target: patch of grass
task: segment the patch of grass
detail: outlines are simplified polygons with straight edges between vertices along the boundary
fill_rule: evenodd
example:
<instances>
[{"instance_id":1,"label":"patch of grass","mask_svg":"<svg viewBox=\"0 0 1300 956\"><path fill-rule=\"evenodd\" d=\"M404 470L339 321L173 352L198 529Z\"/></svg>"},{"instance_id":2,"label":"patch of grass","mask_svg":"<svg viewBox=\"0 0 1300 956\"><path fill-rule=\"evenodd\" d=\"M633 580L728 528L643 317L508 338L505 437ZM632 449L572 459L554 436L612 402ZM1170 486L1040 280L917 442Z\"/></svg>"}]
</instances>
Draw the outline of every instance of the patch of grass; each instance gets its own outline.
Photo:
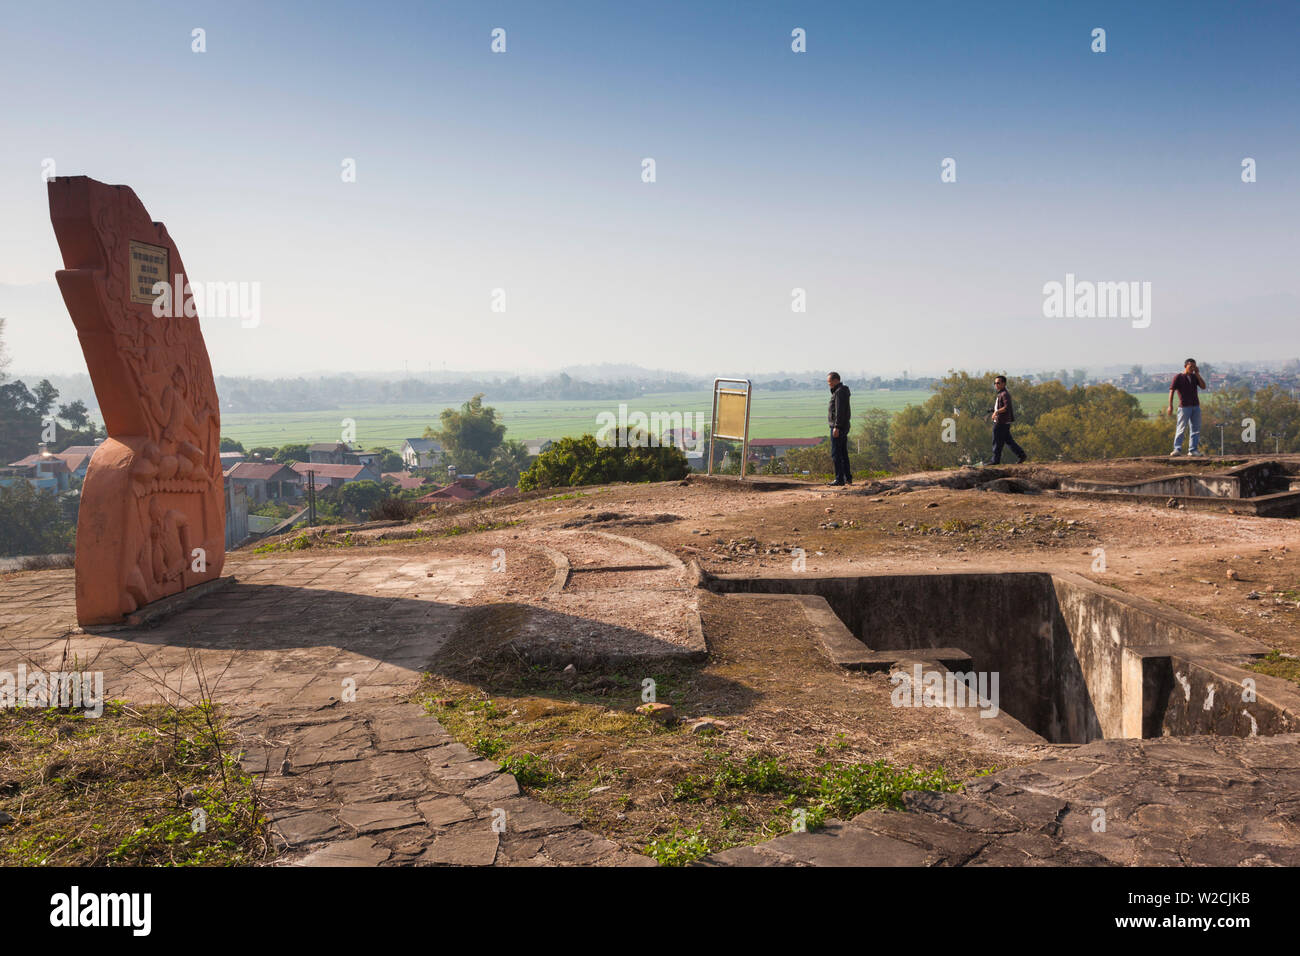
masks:
<instances>
[{"instance_id":1,"label":"patch of grass","mask_svg":"<svg viewBox=\"0 0 1300 956\"><path fill-rule=\"evenodd\" d=\"M950 779L944 770L924 771L911 767L897 768L882 760L870 763L845 765L826 764L821 770L815 785L815 807L834 817L847 819L867 810L881 808L900 810L904 808L902 797L906 791L957 791L962 785Z\"/></svg>"},{"instance_id":2,"label":"patch of grass","mask_svg":"<svg viewBox=\"0 0 1300 956\"><path fill-rule=\"evenodd\" d=\"M724 757L720 759L718 769L711 775L692 775L679 782L673 789L673 799L681 801L724 798L729 792L765 794L804 792L804 781L797 775L789 773L782 768L778 758L754 754L739 762Z\"/></svg>"},{"instance_id":3,"label":"patch of grass","mask_svg":"<svg viewBox=\"0 0 1300 956\"><path fill-rule=\"evenodd\" d=\"M815 830L831 818L847 818L869 809L902 809L902 794L910 789L955 790L961 787L944 769L899 767L886 762L827 761L825 754L851 750L848 735L840 733L791 751L773 751L756 744L747 731L710 737L688 733L683 725L667 726L637 716L643 677L620 674L567 677L554 670L521 662L476 664L462 675L459 664L442 660L439 675L427 674L419 697L450 734L501 765L538 798L581 819L584 826L668 865L683 865L729 847L754 843L802 829ZM658 698L688 708L698 692L699 671L666 667L654 676Z\"/></svg>"},{"instance_id":4,"label":"patch of grass","mask_svg":"<svg viewBox=\"0 0 1300 956\"><path fill-rule=\"evenodd\" d=\"M884 761L853 764L826 763L811 774L787 770L778 758L752 755L741 763L723 757L715 774L688 776L673 788L673 799L678 801L725 800L732 794L779 794L787 797L791 805L802 804L821 814L844 818L875 808L903 809L902 794L909 790L957 790L961 784L950 779L942 768L932 771L918 770L912 767L898 768Z\"/></svg>"},{"instance_id":5,"label":"patch of grass","mask_svg":"<svg viewBox=\"0 0 1300 956\"><path fill-rule=\"evenodd\" d=\"M501 770L513 775L521 786L534 789L548 786L555 782L558 778L541 759L534 754L524 753L524 754L506 756L501 762Z\"/></svg>"},{"instance_id":6,"label":"patch of grass","mask_svg":"<svg viewBox=\"0 0 1300 956\"><path fill-rule=\"evenodd\" d=\"M1277 677L1300 683L1300 658L1294 656L1286 655L1275 649L1267 655L1251 664L1250 669L1256 672L1269 676Z\"/></svg>"},{"instance_id":7,"label":"patch of grass","mask_svg":"<svg viewBox=\"0 0 1300 956\"><path fill-rule=\"evenodd\" d=\"M254 548L253 552L260 555L298 551L319 547L324 548L339 548L356 546L362 543L361 539L356 538L351 531L340 533L326 531L316 533L304 532L291 537L263 543Z\"/></svg>"},{"instance_id":8,"label":"patch of grass","mask_svg":"<svg viewBox=\"0 0 1300 956\"><path fill-rule=\"evenodd\" d=\"M242 772L214 706L206 703L181 710L164 706L133 708L110 702L99 718L57 709L34 710L18 709L0 712L0 807L14 819L0 828L0 863L21 866L239 866L258 862L271 854L255 782Z\"/></svg>"},{"instance_id":9,"label":"patch of grass","mask_svg":"<svg viewBox=\"0 0 1300 956\"><path fill-rule=\"evenodd\" d=\"M671 837L663 837L652 840L645 846L644 853L654 859L662 866L684 866L697 861L708 855L712 850L707 839L701 835L698 827L687 831L676 830Z\"/></svg>"},{"instance_id":10,"label":"patch of grass","mask_svg":"<svg viewBox=\"0 0 1300 956\"><path fill-rule=\"evenodd\" d=\"M493 759L504 749L505 743L500 736L484 736L480 735L470 744L471 748L485 758Z\"/></svg>"}]
</instances>

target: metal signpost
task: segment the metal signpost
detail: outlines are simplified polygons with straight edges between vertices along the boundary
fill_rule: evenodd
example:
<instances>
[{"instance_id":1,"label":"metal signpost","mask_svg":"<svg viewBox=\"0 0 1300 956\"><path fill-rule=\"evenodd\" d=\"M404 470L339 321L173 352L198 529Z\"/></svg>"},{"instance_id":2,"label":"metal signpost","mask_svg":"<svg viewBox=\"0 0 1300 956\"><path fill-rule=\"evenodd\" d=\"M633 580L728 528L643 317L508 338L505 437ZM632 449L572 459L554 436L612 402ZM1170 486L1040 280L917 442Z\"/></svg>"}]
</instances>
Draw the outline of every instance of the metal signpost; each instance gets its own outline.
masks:
<instances>
[{"instance_id":1,"label":"metal signpost","mask_svg":"<svg viewBox=\"0 0 1300 956\"><path fill-rule=\"evenodd\" d=\"M752 396L752 383L749 379L714 378L712 421L709 441L707 474L713 475L714 439L719 438L742 441L742 451L740 477L744 479L747 467L750 414L750 400Z\"/></svg>"}]
</instances>

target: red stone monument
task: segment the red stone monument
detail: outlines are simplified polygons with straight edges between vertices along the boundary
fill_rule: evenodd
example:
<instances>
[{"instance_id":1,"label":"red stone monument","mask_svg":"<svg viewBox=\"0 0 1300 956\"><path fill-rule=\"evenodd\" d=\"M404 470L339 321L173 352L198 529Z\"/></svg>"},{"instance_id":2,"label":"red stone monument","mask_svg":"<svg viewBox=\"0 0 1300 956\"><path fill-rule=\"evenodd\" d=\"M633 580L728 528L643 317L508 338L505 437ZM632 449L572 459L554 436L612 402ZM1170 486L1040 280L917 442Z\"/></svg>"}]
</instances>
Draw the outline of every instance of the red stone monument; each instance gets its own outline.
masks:
<instances>
[{"instance_id":1,"label":"red stone monument","mask_svg":"<svg viewBox=\"0 0 1300 956\"><path fill-rule=\"evenodd\" d=\"M55 276L77 331L109 437L95 450L83 483L77 532L75 567L77 617L82 625L116 622L145 605L220 575L224 562L224 492L219 453L220 429L218 400L201 328L188 290L174 301L168 298L161 316L155 314L156 282L186 291L187 277L177 249L163 224L152 221L132 189L81 177L57 177L48 182L51 219L65 267Z\"/></svg>"}]
</instances>

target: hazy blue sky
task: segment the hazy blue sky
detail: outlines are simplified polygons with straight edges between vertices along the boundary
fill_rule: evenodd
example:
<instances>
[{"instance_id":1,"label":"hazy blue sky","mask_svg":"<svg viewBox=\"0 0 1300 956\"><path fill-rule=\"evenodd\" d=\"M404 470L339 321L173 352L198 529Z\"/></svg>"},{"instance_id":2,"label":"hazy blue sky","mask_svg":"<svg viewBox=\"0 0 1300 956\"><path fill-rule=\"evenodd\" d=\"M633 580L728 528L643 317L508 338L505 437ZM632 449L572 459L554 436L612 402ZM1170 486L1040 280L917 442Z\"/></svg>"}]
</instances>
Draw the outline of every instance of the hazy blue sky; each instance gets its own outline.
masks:
<instances>
[{"instance_id":1,"label":"hazy blue sky","mask_svg":"<svg viewBox=\"0 0 1300 956\"><path fill-rule=\"evenodd\" d=\"M570 363L620 362L716 374L834 367L881 372L1179 362L1189 353L1209 362L1300 355L1297 223L1300 219L1300 3L1227 3L380 3L4 2L0 49L0 306L15 371L77 372L85 365L52 275L62 265L50 226L41 166L132 186L177 242L193 280L261 282L261 326L205 317L204 333L218 374L399 369L551 368ZM1152 324L1140 330L1124 319L1044 319L1042 285L1070 273L1087 280L1151 282ZM957 160L957 183L939 181L944 157ZM792 288L806 289L807 313L791 313ZM507 53L490 52L494 27L507 30ZM1258 182L1241 182L1242 158L1256 159ZM807 30L807 53L791 52L793 28ZM207 53L191 52L193 28L206 29ZM1107 53L1090 51L1095 26L1106 29ZM657 182L641 182L642 158L655 158ZM506 289L506 313L491 312L492 289ZM341 181L343 159L356 159L357 182Z\"/></svg>"}]
</instances>

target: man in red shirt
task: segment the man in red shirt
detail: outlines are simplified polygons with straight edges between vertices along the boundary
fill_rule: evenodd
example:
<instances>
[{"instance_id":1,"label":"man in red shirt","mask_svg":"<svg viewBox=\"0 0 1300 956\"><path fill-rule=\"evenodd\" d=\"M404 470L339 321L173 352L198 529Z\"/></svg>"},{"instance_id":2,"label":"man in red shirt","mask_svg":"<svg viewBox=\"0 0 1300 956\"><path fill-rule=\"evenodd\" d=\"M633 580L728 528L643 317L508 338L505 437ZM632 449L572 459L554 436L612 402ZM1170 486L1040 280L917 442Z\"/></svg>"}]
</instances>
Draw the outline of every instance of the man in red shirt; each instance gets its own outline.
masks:
<instances>
[{"instance_id":1,"label":"man in red shirt","mask_svg":"<svg viewBox=\"0 0 1300 956\"><path fill-rule=\"evenodd\" d=\"M1167 414L1173 415L1173 400L1175 392L1179 394L1180 406L1178 410L1174 447L1170 457L1175 457L1181 454L1182 438L1185 431L1190 432L1188 456L1199 456L1203 454L1199 449L1199 438L1201 426L1201 409L1199 405L1198 389L1204 389L1208 387L1200 373L1195 359L1189 357L1185 362L1184 371L1174 377L1170 387Z\"/></svg>"}]
</instances>

